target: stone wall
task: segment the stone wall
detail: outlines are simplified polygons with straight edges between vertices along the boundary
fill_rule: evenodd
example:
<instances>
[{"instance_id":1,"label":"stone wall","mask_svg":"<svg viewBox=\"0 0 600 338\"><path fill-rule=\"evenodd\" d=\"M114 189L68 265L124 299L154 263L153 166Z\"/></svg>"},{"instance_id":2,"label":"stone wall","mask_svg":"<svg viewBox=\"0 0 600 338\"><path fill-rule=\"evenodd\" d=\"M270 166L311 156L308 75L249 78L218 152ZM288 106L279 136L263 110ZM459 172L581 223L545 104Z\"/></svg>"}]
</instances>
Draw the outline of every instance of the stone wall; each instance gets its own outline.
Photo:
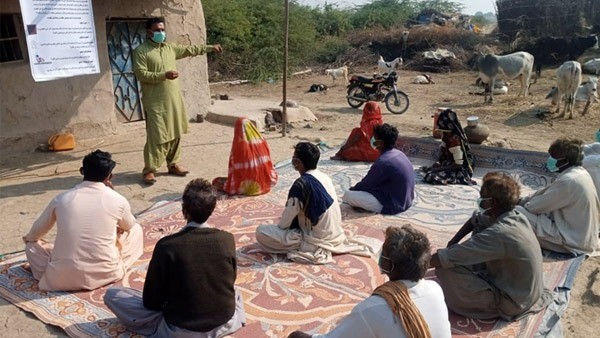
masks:
<instances>
[{"instance_id":1,"label":"stone wall","mask_svg":"<svg viewBox=\"0 0 600 338\"><path fill-rule=\"evenodd\" d=\"M77 140L110 135L118 131L119 122L114 104L112 77L109 61L106 34L106 20L110 18L123 18L142 19L152 16L165 16L169 42L184 44L204 44L206 37L205 24L201 1L191 0L174 0L166 2L161 0L131 1L109 0L93 0L93 6L101 74L79 76L46 82L34 82L31 73L28 56L22 61L0 64L0 149L0 156L31 151L39 144L47 141L48 137L57 132L68 131L74 133ZM198 114L206 114L210 103L207 72L206 56L178 60L179 79L189 116L194 117ZM0 13L20 13L19 0L1 0ZM19 29L23 30L22 24Z\"/></svg>"}]
</instances>

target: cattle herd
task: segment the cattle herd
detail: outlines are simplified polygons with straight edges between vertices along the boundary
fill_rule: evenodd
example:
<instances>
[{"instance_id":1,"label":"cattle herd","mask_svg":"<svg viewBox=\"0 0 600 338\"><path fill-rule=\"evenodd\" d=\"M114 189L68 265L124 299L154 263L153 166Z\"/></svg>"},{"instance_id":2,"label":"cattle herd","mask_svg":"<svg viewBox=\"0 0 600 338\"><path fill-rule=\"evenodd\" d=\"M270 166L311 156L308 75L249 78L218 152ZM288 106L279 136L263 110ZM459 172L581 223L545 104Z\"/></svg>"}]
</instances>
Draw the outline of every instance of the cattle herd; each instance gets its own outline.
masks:
<instances>
[{"instance_id":1,"label":"cattle herd","mask_svg":"<svg viewBox=\"0 0 600 338\"><path fill-rule=\"evenodd\" d=\"M561 102L563 98L565 102L564 109L558 117L563 117L568 111L568 115L571 119L575 101L585 101L586 105L581 115L586 114L591 103L598 99L597 88L597 76L589 76L588 81L582 82L582 72L594 75L600 75L600 58L592 59L584 63L583 67L579 62L573 61L582 55L587 49L599 49L597 34L587 37L576 37L566 38L546 37L538 39L534 45L524 51L520 51L505 55L496 55L492 54L480 55L474 64L478 68L480 78L491 88L495 88L496 80L508 80L520 78L521 86L520 95L527 95L534 69L536 69L536 80L541 74L542 66L561 64L556 73L557 83L546 98L552 98L552 102L557 105L556 113L560 112ZM486 90L484 97L484 102L493 102L494 90Z\"/></svg>"}]
</instances>

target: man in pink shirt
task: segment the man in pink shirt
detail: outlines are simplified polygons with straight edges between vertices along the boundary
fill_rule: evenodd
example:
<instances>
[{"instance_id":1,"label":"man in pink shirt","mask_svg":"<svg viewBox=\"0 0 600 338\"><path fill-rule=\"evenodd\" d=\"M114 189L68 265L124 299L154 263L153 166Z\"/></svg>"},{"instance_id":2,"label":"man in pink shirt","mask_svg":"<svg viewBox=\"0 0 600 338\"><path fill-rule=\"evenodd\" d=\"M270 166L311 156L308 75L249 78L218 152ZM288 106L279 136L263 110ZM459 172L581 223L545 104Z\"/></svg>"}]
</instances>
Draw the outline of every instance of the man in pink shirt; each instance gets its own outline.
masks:
<instances>
[{"instance_id":1,"label":"man in pink shirt","mask_svg":"<svg viewBox=\"0 0 600 338\"><path fill-rule=\"evenodd\" d=\"M143 233L140 225L136 223L129 204L125 197L114 191L111 181L113 170L116 164L109 153L97 150L84 157L80 172L84 177L83 182L72 189L60 194L53 199L33 225L30 231L23 239L26 244L25 252L33 275L39 282L39 289L49 291L92 290L121 279L127 269L143 254ZM46 243L42 237L50 231L55 223L58 227L55 244Z\"/></svg>"}]
</instances>

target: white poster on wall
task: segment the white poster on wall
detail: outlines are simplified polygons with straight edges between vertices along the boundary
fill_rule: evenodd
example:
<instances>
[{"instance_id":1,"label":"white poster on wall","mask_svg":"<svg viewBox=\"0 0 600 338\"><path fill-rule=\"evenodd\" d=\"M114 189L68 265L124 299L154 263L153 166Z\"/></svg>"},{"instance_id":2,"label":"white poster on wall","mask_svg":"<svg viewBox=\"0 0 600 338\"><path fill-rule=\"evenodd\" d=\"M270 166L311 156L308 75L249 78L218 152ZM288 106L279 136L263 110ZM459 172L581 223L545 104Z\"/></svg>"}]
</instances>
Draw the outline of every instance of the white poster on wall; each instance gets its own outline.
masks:
<instances>
[{"instance_id":1,"label":"white poster on wall","mask_svg":"<svg viewBox=\"0 0 600 338\"><path fill-rule=\"evenodd\" d=\"M88 74L95 74L100 72L98 57L96 36L92 6L92 0L20 0L23 20L33 78L37 82Z\"/></svg>"}]
</instances>

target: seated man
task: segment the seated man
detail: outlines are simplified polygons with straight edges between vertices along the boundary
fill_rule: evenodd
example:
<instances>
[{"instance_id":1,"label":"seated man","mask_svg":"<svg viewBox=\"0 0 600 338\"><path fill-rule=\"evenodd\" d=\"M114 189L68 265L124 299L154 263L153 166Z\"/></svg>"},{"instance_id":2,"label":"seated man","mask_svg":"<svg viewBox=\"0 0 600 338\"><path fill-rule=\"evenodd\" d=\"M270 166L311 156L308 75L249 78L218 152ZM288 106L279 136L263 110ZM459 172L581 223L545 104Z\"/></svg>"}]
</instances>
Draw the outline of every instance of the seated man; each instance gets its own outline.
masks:
<instances>
[{"instance_id":1,"label":"seated man","mask_svg":"<svg viewBox=\"0 0 600 338\"><path fill-rule=\"evenodd\" d=\"M332 331L323 335L311 335L298 331L292 333L287 338L332 338L336 337L345 338L352 338L429 337L442 338L451 337L451 332L447 309L442 291L439 285L434 281L423 279L428 267L430 256L430 242L424 234L408 225L402 227L391 226L386 229L385 238L379 262L380 270L388 276L390 281L376 288L372 295L357 305L347 317Z\"/></svg>"},{"instance_id":2,"label":"seated man","mask_svg":"<svg viewBox=\"0 0 600 338\"><path fill-rule=\"evenodd\" d=\"M542 264L543 260L541 250L525 216L514 209L519 199L520 185L506 174L492 172L484 176L478 203L479 208L450 241L447 248L440 249L431 258L430 266L436 268L435 272L439 279L449 309L463 316L482 319L500 318L510 321L515 320L527 313L541 310L552 298L544 296ZM457 243L471 231L471 237L463 243Z\"/></svg>"},{"instance_id":3,"label":"seated man","mask_svg":"<svg viewBox=\"0 0 600 338\"><path fill-rule=\"evenodd\" d=\"M328 176L316 169L320 156L318 147L308 142L300 142L295 147L292 164L301 176L293 184L288 194L288 199L280 221L275 225L259 225L256 230L256 241L269 253L285 253L289 259L302 262L321 264L332 262L332 253L352 253L366 255L371 255L372 251L364 245L350 244L346 237L342 228L341 212L333 183Z\"/></svg>"},{"instance_id":4,"label":"seated man","mask_svg":"<svg viewBox=\"0 0 600 338\"><path fill-rule=\"evenodd\" d=\"M345 192L342 200L352 206L367 210L372 212L386 214L396 214L404 211L411 207L415 193L415 179L411 162L402 151L395 148L395 144L398 136L398 129L386 123L374 127L374 135L372 141L374 147L379 150L380 156L371 167L365 177L358 183Z\"/></svg>"},{"instance_id":5,"label":"seated man","mask_svg":"<svg viewBox=\"0 0 600 338\"><path fill-rule=\"evenodd\" d=\"M550 156L547 163L548 170L559 173L555 181L546 187L537 191L533 195L520 199L518 210L528 218L542 248L562 253L581 254L590 254L600 248L598 237L600 221L600 202L592 179L587 170L582 167L583 154L582 149L582 141L574 139L558 139L552 143L548 151Z\"/></svg>"},{"instance_id":6,"label":"seated man","mask_svg":"<svg viewBox=\"0 0 600 338\"><path fill-rule=\"evenodd\" d=\"M33 225L30 231L23 239L26 244L25 251L34 278L39 280L39 290L55 291L92 290L122 279L127 269L143 254L143 235L141 227L137 224L127 200L114 190L111 182L112 172L116 164L109 153L97 150L85 156L80 170L84 181L72 189L60 194L54 198ZM54 245L45 242L42 237L50 231L56 222L57 233Z\"/></svg>"},{"instance_id":7,"label":"seated man","mask_svg":"<svg viewBox=\"0 0 600 338\"><path fill-rule=\"evenodd\" d=\"M595 143L583 145L583 149L584 157L582 161L582 166L587 170L591 177L595 187L598 197L600 197L600 141Z\"/></svg>"},{"instance_id":8,"label":"seated man","mask_svg":"<svg viewBox=\"0 0 600 338\"><path fill-rule=\"evenodd\" d=\"M182 212L188 223L180 232L162 238L158 241L149 264L143 292L126 287L115 287L108 289L104 299L105 304L112 310L123 325L132 331L150 337L194 337L198 338L221 337L236 331L245 324L245 314L241 294L234 287L236 276L236 252L234 236L230 233L210 227L205 223L215 208L217 199L215 189L207 180L195 179L188 183L182 196Z\"/></svg>"}]
</instances>

